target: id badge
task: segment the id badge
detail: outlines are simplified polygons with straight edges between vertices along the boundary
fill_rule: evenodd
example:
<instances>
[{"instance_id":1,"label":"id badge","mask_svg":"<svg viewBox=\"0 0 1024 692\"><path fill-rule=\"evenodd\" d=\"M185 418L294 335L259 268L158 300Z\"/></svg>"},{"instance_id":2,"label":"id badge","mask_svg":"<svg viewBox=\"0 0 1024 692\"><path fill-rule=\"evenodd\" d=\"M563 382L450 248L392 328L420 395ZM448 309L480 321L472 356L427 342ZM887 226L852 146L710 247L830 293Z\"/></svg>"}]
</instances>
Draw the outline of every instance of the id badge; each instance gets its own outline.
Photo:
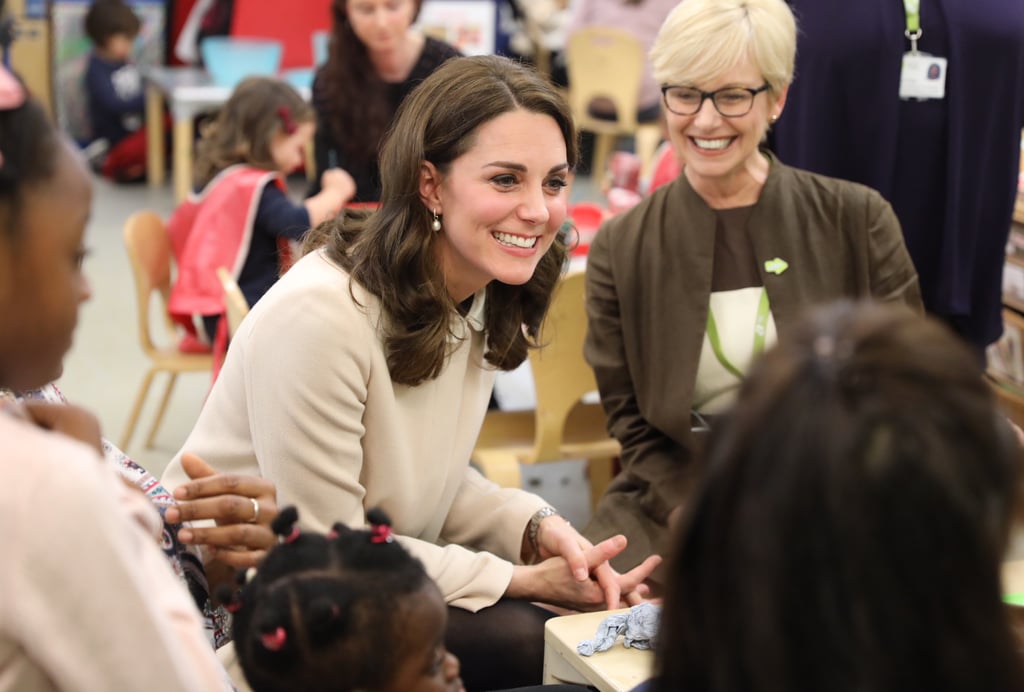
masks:
<instances>
[{"instance_id":1,"label":"id badge","mask_svg":"<svg viewBox=\"0 0 1024 692\"><path fill-rule=\"evenodd\" d=\"M945 89L947 59L919 52L908 52L903 55L899 92L899 98L906 100L944 99Z\"/></svg>"}]
</instances>

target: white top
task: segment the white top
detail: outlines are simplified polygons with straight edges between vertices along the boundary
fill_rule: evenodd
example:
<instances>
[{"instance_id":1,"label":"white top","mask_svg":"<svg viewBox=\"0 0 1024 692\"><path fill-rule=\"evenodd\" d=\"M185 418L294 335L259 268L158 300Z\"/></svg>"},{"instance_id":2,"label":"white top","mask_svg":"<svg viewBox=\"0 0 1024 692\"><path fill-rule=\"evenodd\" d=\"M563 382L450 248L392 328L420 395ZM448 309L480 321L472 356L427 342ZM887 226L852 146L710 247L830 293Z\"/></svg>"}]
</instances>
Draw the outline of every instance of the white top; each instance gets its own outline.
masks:
<instances>
[{"instance_id":1,"label":"white top","mask_svg":"<svg viewBox=\"0 0 1024 692\"><path fill-rule=\"evenodd\" d=\"M222 690L231 688L205 634L193 602L155 542L163 527L158 514L141 492L126 485L108 463L86 445L18 420L0 410L0 436L5 450L0 457L0 544L3 566L0 570L0 691L37 692L53 690Z\"/></svg>"},{"instance_id":2,"label":"white top","mask_svg":"<svg viewBox=\"0 0 1024 692\"><path fill-rule=\"evenodd\" d=\"M769 313L765 324L764 349L758 353L754 353L754 336L759 303L765 289L760 286L710 293L709 308L715 319L723 354L732 365L745 375L763 351L774 346L777 341L777 331L773 316ZM727 368L716 356L707 332L705 330L694 389L693 409L702 414L721 414L732 406L743 381Z\"/></svg>"}]
</instances>

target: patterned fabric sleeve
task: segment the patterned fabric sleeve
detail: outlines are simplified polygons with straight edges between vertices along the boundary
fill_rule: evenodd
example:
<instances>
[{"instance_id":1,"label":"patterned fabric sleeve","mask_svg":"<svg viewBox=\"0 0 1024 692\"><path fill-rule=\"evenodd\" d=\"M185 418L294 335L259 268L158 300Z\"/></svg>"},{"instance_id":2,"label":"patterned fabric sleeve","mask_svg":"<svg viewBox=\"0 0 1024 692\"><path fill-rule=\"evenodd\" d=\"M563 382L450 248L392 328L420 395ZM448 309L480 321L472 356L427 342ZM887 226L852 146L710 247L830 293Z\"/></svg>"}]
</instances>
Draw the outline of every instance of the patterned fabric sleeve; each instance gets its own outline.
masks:
<instances>
[{"instance_id":1,"label":"patterned fabric sleeve","mask_svg":"<svg viewBox=\"0 0 1024 692\"><path fill-rule=\"evenodd\" d=\"M188 590L197 608L203 615L204 627L213 648L219 648L230 641L230 616L221 608L213 606L200 552L197 548L182 544L177 537L178 531L186 525L168 523L164 517L167 508L175 503L173 496L159 481L156 477L107 440L103 438L103 446L106 459L116 466L121 476L139 488L159 511L164 523L160 546L176 574ZM53 383L32 391L19 393L18 398L64 404L68 401Z\"/></svg>"}]
</instances>

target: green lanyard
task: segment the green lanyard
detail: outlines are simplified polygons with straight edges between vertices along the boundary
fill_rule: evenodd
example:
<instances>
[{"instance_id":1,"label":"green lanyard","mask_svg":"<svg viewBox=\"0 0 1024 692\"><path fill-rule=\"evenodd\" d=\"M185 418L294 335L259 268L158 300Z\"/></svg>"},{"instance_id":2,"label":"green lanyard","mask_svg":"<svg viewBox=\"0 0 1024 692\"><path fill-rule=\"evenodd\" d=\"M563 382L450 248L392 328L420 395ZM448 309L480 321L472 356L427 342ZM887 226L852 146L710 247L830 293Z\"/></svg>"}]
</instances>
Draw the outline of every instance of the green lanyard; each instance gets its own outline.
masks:
<instances>
[{"instance_id":1,"label":"green lanyard","mask_svg":"<svg viewBox=\"0 0 1024 692\"><path fill-rule=\"evenodd\" d=\"M903 0L905 9L906 23L905 36L911 41L911 53L917 53L917 41L921 37L922 31L920 27L920 0Z\"/></svg>"},{"instance_id":2,"label":"green lanyard","mask_svg":"<svg viewBox=\"0 0 1024 692\"><path fill-rule=\"evenodd\" d=\"M760 355L764 350L768 318L770 313L768 296L766 290L762 287L754 328L753 357ZM723 367L739 379L744 379L744 375L724 354L713 313L709 305L706 331L709 342L716 357Z\"/></svg>"}]
</instances>

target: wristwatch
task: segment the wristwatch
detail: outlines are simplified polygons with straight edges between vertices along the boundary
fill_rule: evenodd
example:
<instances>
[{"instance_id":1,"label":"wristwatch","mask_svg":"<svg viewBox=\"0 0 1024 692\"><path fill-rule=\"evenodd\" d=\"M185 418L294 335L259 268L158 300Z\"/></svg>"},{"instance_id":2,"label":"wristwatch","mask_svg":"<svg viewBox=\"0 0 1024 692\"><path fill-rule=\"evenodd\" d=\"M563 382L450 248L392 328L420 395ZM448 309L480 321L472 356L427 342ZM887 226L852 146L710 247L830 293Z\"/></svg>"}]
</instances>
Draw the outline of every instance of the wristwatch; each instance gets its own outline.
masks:
<instances>
[{"instance_id":1,"label":"wristwatch","mask_svg":"<svg viewBox=\"0 0 1024 692\"><path fill-rule=\"evenodd\" d=\"M535 553L539 553L538 539L538 535L541 522L546 518L553 516L562 516L552 506L545 506L535 512L530 519L528 524L527 535L530 545Z\"/></svg>"}]
</instances>

